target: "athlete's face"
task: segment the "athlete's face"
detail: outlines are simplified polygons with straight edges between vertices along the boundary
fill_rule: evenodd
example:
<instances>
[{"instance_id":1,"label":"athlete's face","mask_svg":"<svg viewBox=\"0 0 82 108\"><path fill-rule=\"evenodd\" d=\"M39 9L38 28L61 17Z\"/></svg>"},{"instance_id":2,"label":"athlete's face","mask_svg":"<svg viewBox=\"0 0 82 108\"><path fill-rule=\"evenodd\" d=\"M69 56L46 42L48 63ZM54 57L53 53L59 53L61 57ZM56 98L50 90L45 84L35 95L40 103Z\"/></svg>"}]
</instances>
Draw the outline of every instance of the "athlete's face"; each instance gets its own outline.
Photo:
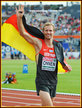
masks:
<instances>
[{"instance_id":1,"label":"athlete's face","mask_svg":"<svg viewBox=\"0 0 82 108\"><path fill-rule=\"evenodd\" d=\"M53 26L51 25L47 26L45 26L43 32L43 33L45 37L45 39L49 39L48 40L52 38L53 38L54 33Z\"/></svg>"}]
</instances>

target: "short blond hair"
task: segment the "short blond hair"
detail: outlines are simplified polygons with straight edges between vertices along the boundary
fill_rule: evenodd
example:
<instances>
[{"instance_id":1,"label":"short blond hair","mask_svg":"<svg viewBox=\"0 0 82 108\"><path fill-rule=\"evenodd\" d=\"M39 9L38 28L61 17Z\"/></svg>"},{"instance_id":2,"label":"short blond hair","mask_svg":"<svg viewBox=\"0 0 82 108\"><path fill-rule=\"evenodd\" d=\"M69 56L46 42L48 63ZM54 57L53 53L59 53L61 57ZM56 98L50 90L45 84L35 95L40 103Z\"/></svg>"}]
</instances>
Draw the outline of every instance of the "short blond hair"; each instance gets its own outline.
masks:
<instances>
[{"instance_id":1,"label":"short blond hair","mask_svg":"<svg viewBox=\"0 0 82 108\"><path fill-rule=\"evenodd\" d=\"M45 23L43 27L43 32L45 27L46 26L50 26L51 25L52 26L54 31L55 31L55 27L54 24L53 24L49 22L48 22L46 23Z\"/></svg>"}]
</instances>

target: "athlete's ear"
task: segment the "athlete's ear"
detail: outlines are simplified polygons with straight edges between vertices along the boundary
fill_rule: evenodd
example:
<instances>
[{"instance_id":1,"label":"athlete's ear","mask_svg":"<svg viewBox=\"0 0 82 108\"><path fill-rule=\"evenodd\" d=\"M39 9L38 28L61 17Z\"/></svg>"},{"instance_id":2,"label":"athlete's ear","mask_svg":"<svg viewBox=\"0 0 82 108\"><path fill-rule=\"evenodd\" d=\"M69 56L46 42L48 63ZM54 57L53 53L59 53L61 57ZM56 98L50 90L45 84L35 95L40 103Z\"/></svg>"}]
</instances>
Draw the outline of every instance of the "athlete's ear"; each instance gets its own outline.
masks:
<instances>
[{"instance_id":1,"label":"athlete's ear","mask_svg":"<svg viewBox=\"0 0 82 108\"><path fill-rule=\"evenodd\" d=\"M55 35L55 31L54 29L54 33Z\"/></svg>"},{"instance_id":2,"label":"athlete's ear","mask_svg":"<svg viewBox=\"0 0 82 108\"><path fill-rule=\"evenodd\" d=\"M52 31L55 33L55 30Z\"/></svg>"}]
</instances>

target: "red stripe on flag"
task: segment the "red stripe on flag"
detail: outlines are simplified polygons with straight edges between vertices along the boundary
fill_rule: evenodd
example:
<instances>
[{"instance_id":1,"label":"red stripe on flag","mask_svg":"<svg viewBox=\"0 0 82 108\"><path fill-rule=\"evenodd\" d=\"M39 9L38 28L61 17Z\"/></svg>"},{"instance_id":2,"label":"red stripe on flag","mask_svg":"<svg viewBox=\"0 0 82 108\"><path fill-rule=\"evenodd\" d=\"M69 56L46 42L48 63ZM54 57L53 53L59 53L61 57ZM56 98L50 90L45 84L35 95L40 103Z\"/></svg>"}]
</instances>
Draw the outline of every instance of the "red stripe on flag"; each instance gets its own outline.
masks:
<instances>
[{"instance_id":1,"label":"red stripe on flag","mask_svg":"<svg viewBox=\"0 0 82 108\"><path fill-rule=\"evenodd\" d=\"M4 22L7 23L8 23L12 25L16 28L17 31L20 31L18 30L17 21L17 17L15 13L14 15L13 15Z\"/></svg>"},{"instance_id":2,"label":"red stripe on flag","mask_svg":"<svg viewBox=\"0 0 82 108\"><path fill-rule=\"evenodd\" d=\"M17 17L15 13L14 15L13 15L6 20L5 23L8 23L14 26L17 31L19 32L17 24ZM30 36L34 37L36 37L27 32L27 30L25 30ZM39 38L38 37L38 39L39 39ZM40 38L40 40L41 40L41 39Z\"/></svg>"}]
</instances>

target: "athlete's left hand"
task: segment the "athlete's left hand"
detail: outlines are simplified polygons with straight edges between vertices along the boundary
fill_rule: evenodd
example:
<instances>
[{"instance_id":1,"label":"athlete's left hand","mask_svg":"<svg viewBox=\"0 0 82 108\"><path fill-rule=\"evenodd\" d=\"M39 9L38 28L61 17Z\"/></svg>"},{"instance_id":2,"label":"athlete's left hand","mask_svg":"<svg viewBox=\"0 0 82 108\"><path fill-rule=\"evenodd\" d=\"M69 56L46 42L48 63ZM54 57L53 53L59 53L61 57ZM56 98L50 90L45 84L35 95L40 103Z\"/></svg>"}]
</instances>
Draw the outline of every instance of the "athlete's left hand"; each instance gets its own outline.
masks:
<instances>
[{"instance_id":1,"label":"athlete's left hand","mask_svg":"<svg viewBox=\"0 0 82 108\"><path fill-rule=\"evenodd\" d=\"M72 69L72 67L66 64L66 66L63 66L63 69L67 70L69 73Z\"/></svg>"}]
</instances>

